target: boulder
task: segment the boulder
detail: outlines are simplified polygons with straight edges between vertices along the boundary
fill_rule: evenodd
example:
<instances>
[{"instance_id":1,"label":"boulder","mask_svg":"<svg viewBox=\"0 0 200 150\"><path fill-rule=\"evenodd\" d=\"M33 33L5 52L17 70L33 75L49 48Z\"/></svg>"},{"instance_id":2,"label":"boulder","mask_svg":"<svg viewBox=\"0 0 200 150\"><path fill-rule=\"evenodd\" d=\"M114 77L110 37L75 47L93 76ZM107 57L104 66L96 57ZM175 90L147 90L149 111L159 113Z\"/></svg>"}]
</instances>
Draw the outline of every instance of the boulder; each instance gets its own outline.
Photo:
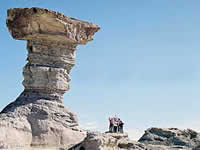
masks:
<instances>
[{"instance_id":1,"label":"boulder","mask_svg":"<svg viewBox=\"0 0 200 150\"><path fill-rule=\"evenodd\" d=\"M89 133L88 131L87 136L84 140L84 141L76 145L69 149L70 150L128 150L126 149L135 150L144 150L147 148L144 144L134 141L133 141L128 138L127 134L123 134L113 133L115 134L109 133L108 135L108 133L90 132Z\"/></svg>"},{"instance_id":2,"label":"boulder","mask_svg":"<svg viewBox=\"0 0 200 150\"><path fill-rule=\"evenodd\" d=\"M87 136L84 140L84 141L74 146L69 149L64 149L67 150L181 150L179 149L186 150L192 150L194 149L190 148L182 146L171 146L159 145L147 144L131 140L128 138L127 134L109 133L111 134L105 133L93 132L89 132L88 131Z\"/></svg>"},{"instance_id":3,"label":"boulder","mask_svg":"<svg viewBox=\"0 0 200 150\"><path fill-rule=\"evenodd\" d=\"M139 142L146 144L158 145L171 146L180 146L190 148L194 148L200 145L200 134L190 129L185 130L181 130L177 128L151 128L147 130L146 130L144 135L139 139Z\"/></svg>"}]
</instances>

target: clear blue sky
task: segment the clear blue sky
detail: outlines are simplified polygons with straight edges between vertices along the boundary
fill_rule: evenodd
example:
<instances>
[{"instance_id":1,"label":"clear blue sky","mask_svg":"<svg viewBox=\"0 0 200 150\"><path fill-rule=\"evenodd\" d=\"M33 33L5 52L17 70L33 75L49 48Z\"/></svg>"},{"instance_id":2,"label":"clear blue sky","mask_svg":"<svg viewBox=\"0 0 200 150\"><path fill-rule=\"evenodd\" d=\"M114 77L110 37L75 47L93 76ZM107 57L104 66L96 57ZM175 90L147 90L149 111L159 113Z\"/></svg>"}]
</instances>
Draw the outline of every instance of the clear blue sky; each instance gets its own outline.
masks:
<instances>
[{"instance_id":1,"label":"clear blue sky","mask_svg":"<svg viewBox=\"0 0 200 150\"><path fill-rule=\"evenodd\" d=\"M90 42L84 46L78 46L76 64L71 73L71 88L65 95L65 105L77 113L81 126L100 131L106 130L108 125L107 117L117 114L125 123L125 129L130 132L131 136L135 138L142 134L143 130L152 126L161 127L168 127L191 128L200 131L199 109L200 103L200 41L200 0L195 0L191 1L187 0L106 0L75 0L71 1L67 0L1 0L0 5L0 29L1 45L0 64L1 68L0 81L0 110L15 98L23 91L22 80L23 82L22 69L26 62L26 42L12 39L6 27L6 12L8 8L21 7L38 7L47 8L61 12L68 16L95 23L99 25L101 29L95 36L94 41Z\"/></svg>"}]
</instances>

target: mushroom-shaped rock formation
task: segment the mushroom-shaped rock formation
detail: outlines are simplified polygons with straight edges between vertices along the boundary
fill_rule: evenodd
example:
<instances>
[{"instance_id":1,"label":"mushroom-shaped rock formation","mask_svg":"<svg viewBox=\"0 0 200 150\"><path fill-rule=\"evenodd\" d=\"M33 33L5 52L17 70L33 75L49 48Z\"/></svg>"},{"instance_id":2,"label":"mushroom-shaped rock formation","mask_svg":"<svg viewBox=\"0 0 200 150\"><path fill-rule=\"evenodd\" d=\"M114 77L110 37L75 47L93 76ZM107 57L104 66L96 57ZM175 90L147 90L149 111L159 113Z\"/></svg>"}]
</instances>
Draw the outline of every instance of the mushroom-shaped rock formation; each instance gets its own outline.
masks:
<instances>
[{"instance_id":1,"label":"mushroom-shaped rock formation","mask_svg":"<svg viewBox=\"0 0 200 150\"><path fill-rule=\"evenodd\" d=\"M97 25L72 18L67 17L60 13L45 9L37 8L16 8L8 10L7 25L10 32L14 39L21 40L27 40L28 57L27 58L28 63L24 66L23 73L24 79L23 84L25 89L18 98L3 109L0 114L0 148L10 148L43 147L49 147L61 148L70 146L80 142L86 137L85 133L79 129L77 118L75 114L68 108L64 107L63 100L63 96L66 91L69 90L69 84L70 78L69 74L71 69L75 63L75 52L77 44L85 44L93 39L93 35L100 29Z\"/></svg>"}]
</instances>

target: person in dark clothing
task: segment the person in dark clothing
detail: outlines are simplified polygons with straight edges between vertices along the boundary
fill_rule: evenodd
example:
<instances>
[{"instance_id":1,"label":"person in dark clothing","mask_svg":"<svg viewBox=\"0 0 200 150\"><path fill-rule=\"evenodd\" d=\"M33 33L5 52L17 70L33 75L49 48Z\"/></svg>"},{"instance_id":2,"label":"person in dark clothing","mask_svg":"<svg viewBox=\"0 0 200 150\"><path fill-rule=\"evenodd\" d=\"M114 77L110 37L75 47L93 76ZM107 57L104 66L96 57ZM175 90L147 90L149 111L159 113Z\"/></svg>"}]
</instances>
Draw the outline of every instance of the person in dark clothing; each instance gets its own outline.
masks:
<instances>
[{"instance_id":1,"label":"person in dark clothing","mask_svg":"<svg viewBox=\"0 0 200 150\"><path fill-rule=\"evenodd\" d=\"M109 132L112 133L123 133L123 127L124 123L119 119L121 118L118 118L115 114L115 117L111 118L109 118Z\"/></svg>"},{"instance_id":2,"label":"person in dark clothing","mask_svg":"<svg viewBox=\"0 0 200 150\"><path fill-rule=\"evenodd\" d=\"M109 118L109 132L111 132L112 133L114 129L112 128L114 128L113 125L113 118Z\"/></svg>"},{"instance_id":3,"label":"person in dark clothing","mask_svg":"<svg viewBox=\"0 0 200 150\"><path fill-rule=\"evenodd\" d=\"M119 132L122 133L123 133L123 127L124 123L119 119Z\"/></svg>"},{"instance_id":4,"label":"person in dark clothing","mask_svg":"<svg viewBox=\"0 0 200 150\"><path fill-rule=\"evenodd\" d=\"M117 133L119 129L119 119L115 114L115 117L113 119L114 133Z\"/></svg>"}]
</instances>

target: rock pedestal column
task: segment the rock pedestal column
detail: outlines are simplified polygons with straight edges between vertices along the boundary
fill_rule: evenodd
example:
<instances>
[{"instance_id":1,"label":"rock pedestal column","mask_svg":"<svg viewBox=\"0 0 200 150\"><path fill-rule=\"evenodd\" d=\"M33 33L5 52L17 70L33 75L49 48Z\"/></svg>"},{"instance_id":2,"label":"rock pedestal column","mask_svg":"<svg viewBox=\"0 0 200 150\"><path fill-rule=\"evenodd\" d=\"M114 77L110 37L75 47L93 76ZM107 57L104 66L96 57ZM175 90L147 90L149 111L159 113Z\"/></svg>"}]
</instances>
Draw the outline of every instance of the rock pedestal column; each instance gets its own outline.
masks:
<instances>
[{"instance_id":1,"label":"rock pedestal column","mask_svg":"<svg viewBox=\"0 0 200 150\"><path fill-rule=\"evenodd\" d=\"M55 42L54 41L48 42L50 41L29 40L27 45L28 53L28 59L27 57L28 62L24 68L23 72L24 78L23 84L25 88L26 93L37 93L46 99L52 100L56 100L58 102L62 103L63 101L63 95L68 89L69 91L69 84L70 78L69 74L72 67L74 66L75 62L75 47L77 46L69 43L64 44Z\"/></svg>"},{"instance_id":2,"label":"rock pedestal column","mask_svg":"<svg viewBox=\"0 0 200 150\"><path fill-rule=\"evenodd\" d=\"M2 133L0 136L0 148L33 147L47 147L64 148L79 143L85 137L85 133L79 129L76 115L70 110L63 105L63 95L69 88L70 77L69 74L71 69L75 63L75 54L76 46L80 44L87 44L87 42L92 40L94 34L100 29L97 25L72 18L67 17L60 13L45 9L37 8L16 8L8 10L7 26L13 38L19 40L27 40L28 57L27 58L28 63L24 66L23 73L24 79L23 84L25 89L17 99L17 100L5 107L0 114L0 132Z\"/></svg>"}]
</instances>

